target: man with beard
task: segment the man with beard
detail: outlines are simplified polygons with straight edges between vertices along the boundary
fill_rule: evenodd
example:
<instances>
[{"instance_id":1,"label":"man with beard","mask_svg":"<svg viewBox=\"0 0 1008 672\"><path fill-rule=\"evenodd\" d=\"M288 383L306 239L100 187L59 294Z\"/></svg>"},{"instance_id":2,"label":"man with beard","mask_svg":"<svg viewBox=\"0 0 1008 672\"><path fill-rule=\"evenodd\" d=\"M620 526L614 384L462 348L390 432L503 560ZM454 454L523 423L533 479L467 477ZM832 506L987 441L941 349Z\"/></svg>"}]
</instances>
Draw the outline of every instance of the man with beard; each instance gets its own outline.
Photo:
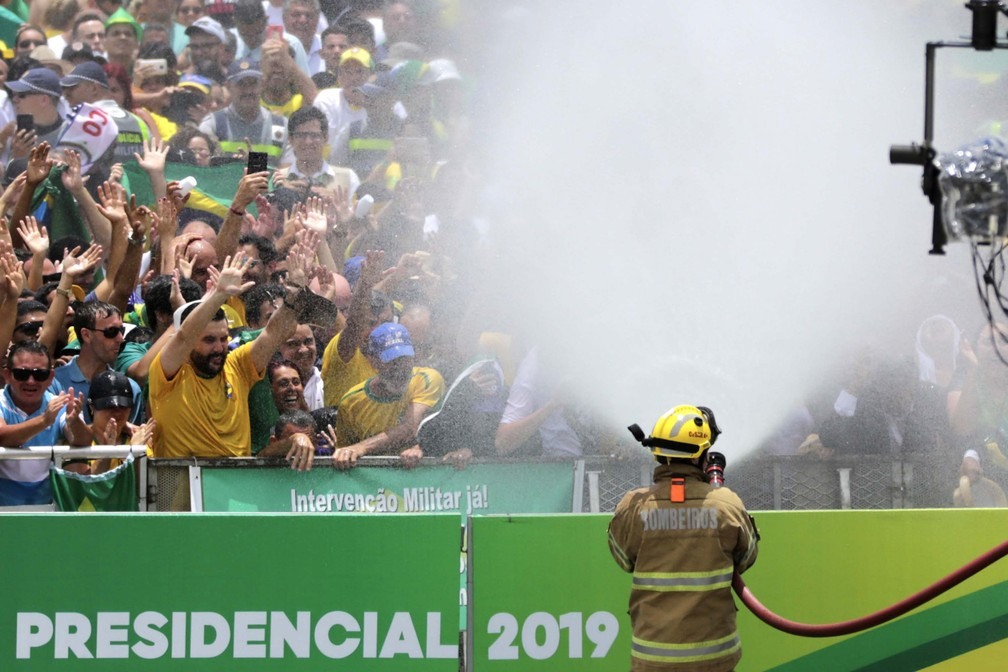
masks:
<instances>
[{"instance_id":1,"label":"man with beard","mask_svg":"<svg viewBox=\"0 0 1008 672\"><path fill-rule=\"evenodd\" d=\"M256 339L229 352L229 334L222 306L228 299L250 288L252 283L241 280L250 261L242 254L232 259L227 259L216 276L214 289L200 302L186 304L175 312L176 331L153 361L149 376L151 411L156 424L153 447L154 457L218 457L249 456L251 443L248 398L250 387L262 378L272 354L294 331L298 320L293 305L300 305L304 286L289 286L284 301ZM285 454L293 469L310 469L314 452L298 443ZM284 454L267 447L260 455Z\"/></svg>"},{"instance_id":2,"label":"man with beard","mask_svg":"<svg viewBox=\"0 0 1008 672\"><path fill-rule=\"evenodd\" d=\"M372 454L399 454L404 468L414 467L423 455L415 437L421 420L440 402L444 389L444 379L435 369L414 366L415 354L408 331L400 324L388 322L375 327L368 338L367 355L378 374L351 388L342 398L338 407L335 435L337 448L333 456L333 466L343 470L354 467L361 456Z\"/></svg>"}]
</instances>

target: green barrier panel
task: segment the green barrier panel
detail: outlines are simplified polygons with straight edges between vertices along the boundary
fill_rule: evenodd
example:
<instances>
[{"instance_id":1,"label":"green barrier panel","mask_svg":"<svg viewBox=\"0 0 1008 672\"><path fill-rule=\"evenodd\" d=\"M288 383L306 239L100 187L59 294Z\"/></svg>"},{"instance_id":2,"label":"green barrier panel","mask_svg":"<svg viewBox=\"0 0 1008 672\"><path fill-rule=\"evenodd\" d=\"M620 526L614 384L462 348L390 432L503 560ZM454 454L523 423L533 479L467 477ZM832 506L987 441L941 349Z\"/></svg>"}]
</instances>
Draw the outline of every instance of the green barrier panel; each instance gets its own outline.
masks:
<instances>
[{"instance_id":1,"label":"green barrier panel","mask_svg":"<svg viewBox=\"0 0 1008 672\"><path fill-rule=\"evenodd\" d=\"M573 486L573 466L569 463L541 463L531 467L526 464L494 464L472 465L462 471L447 467L423 467L411 470L396 468L360 467L343 472L320 465L308 472L296 472L289 469L202 468L204 511L255 511L317 513L410 513L457 512L463 516L476 513L570 512L572 508Z\"/></svg>"},{"instance_id":2,"label":"green barrier panel","mask_svg":"<svg viewBox=\"0 0 1008 672\"><path fill-rule=\"evenodd\" d=\"M471 519L471 672L579 671L628 669L630 625L626 612L631 577L618 569L606 548L607 515L551 516L475 517ZM762 535L759 560L744 577L756 596L769 608L791 620L814 623L844 621L881 609L929 585L1003 541L1008 530L1008 510L970 510L770 512L755 515ZM942 670L1002 670L1008 651L1008 561L1001 561L925 606L892 623L842 638L812 639L785 634L758 621L737 599L743 654L740 671Z\"/></svg>"},{"instance_id":3,"label":"green barrier panel","mask_svg":"<svg viewBox=\"0 0 1008 672\"><path fill-rule=\"evenodd\" d=\"M353 517L132 514L4 514L0 553L9 572L0 607L0 670L88 672L173 672L349 669L363 672L454 671L458 669L458 575L459 523L457 515Z\"/></svg>"}]
</instances>

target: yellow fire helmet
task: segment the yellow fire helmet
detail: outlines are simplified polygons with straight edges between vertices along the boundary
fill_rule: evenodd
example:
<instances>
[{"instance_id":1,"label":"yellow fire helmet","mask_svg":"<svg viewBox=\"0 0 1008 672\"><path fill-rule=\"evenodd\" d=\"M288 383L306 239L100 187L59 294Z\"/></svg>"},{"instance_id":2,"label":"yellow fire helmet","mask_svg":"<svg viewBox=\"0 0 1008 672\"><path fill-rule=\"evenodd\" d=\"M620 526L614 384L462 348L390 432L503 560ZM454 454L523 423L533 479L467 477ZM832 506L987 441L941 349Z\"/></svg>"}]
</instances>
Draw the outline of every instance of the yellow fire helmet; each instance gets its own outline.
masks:
<instances>
[{"instance_id":1,"label":"yellow fire helmet","mask_svg":"<svg viewBox=\"0 0 1008 672\"><path fill-rule=\"evenodd\" d=\"M661 416L654 425L651 436L645 438L638 425L634 425L628 428L638 441L647 448L657 457L684 459L697 458L713 444L720 432L709 409L687 405L681 405L673 408Z\"/></svg>"}]
</instances>

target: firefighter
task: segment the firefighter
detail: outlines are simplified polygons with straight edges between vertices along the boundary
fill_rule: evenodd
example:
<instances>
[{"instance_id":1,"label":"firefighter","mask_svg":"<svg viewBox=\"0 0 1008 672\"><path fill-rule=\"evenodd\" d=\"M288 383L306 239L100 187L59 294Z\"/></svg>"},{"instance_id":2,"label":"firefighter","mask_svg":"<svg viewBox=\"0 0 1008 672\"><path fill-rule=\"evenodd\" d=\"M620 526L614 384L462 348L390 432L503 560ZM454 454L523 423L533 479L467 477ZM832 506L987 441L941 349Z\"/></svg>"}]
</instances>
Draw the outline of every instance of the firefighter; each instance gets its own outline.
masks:
<instances>
[{"instance_id":1,"label":"firefighter","mask_svg":"<svg viewBox=\"0 0 1008 672\"><path fill-rule=\"evenodd\" d=\"M608 545L616 563L633 577L628 611L632 622L631 672L650 672L680 670L715 672L733 670L742 656L731 589L733 573L746 571L756 560L758 533L740 498L729 489L710 484L705 477L709 450L720 433L711 409L686 405L675 407L659 418L648 438L636 424L629 428L639 442L650 449L658 463L651 487L632 490L622 498L609 525Z\"/></svg>"}]
</instances>

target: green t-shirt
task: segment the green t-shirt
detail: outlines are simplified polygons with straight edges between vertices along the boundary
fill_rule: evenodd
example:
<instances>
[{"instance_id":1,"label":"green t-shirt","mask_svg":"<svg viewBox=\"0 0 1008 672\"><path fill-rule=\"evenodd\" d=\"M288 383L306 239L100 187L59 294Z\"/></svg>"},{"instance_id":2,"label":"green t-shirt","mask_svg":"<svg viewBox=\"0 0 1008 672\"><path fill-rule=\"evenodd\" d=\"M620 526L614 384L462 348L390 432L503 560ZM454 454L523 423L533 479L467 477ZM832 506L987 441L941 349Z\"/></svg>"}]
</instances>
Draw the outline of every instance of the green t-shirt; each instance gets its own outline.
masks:
<instances>
[{"instance_id":1,"label":"green t-shirt","mask_svg":"<svg viewBox=\"0 0 1008 672\"><path fill-rule=\"evenodd\" d=\"M273 400L271 387L267 376L253 385L249 393L249 407L251 438L251 451L253 455L258 454L268 443L274 426L279 418L279 413ZM242 332L239 336L239 342L243 344L253 341L263 330L262 329Z\"/></svg>"}]
</instances>

